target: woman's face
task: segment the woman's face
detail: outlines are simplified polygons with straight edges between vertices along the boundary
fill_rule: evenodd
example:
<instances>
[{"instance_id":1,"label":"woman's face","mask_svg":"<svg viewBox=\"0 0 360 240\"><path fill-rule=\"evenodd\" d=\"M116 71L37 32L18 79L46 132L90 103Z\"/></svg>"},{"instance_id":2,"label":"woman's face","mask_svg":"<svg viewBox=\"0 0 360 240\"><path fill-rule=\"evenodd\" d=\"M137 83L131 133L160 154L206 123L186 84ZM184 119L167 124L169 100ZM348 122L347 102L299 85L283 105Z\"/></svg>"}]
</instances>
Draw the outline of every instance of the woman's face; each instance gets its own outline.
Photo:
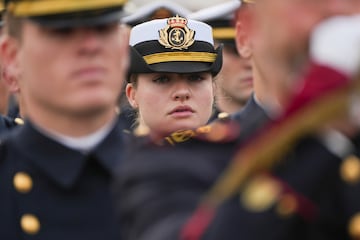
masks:
<instances>
[{"instance_id":1,"label":"woman's face","mask_svg":"<svg viewBox=\"0 0 360 240\"><path fill-rule=\"evenodd\" d=\"M173 73L160 73L138 74L137 83L136 85L129 83L126 90L127 96L131 105L138 110L141 124L145 124L149 128L151 133L156 136L165 136L175 131L185 129L195 128L207 123L211 115L214 96L214 87L212 75L206 72L206 73L177 74Z\"/></svg>"}]
</instances>

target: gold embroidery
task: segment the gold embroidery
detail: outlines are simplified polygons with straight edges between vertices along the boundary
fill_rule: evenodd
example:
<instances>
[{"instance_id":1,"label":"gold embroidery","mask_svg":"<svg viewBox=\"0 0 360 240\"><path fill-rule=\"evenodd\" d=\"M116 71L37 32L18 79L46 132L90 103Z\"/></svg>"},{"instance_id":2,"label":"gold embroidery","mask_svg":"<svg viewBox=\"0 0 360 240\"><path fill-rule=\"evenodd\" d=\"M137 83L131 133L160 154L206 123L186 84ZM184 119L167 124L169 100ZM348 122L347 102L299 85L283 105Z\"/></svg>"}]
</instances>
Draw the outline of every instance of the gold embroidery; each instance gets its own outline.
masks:
<instances>
[{"instance_id":1,"label":"gold embroidery","mask_svg":"<svg viewBox=\"0 0 360 240\"><path fill-rule=\"evenodd\" d=\"M159 30L159 43L165 47L165 48L169 48L175 50L179 50L188 49L195 41L194 39L195 31L188 28L187 25L187 19L180 17L178 15L175 17L169 18L167 22L168 25L163 29Z\"/></svg>"}]
</instances>

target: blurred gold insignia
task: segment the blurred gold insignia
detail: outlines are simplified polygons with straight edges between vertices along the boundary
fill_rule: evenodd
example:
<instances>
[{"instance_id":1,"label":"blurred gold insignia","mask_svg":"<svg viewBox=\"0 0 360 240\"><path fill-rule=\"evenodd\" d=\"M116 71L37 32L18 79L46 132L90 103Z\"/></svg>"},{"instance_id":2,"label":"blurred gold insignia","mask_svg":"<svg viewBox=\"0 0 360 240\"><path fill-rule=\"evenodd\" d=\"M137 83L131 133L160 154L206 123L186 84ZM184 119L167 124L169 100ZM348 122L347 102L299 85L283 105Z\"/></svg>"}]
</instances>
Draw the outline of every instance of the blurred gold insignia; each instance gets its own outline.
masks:
<instances>
[{"instance_id":1,"label":"blurred gold insignia","mask_svg":"<svg viewBox=\"0 0 360 240\"><path fill-rule=\"evenodd\" d=\"M250 182L242 193L240 200L242 204L247 210L255 212L259 212L264 211L268 209L274 205L274 203L278 201L282 191L282 187L278 182L271 178L266 176L259 176L250 181Z\"/></svg>"}]
</instances>

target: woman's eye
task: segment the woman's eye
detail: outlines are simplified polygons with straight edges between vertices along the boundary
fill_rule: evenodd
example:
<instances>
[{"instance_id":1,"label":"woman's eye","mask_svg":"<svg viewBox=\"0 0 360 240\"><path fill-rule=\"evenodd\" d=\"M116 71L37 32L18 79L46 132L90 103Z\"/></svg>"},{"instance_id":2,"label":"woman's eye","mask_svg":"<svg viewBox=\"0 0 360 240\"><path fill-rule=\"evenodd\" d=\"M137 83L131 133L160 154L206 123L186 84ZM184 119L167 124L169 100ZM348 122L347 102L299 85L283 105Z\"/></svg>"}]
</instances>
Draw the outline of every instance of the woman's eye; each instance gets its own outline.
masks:
<instances>
[{"instance_id":1,"label":"woman's eye","mask_svg":"<svg viewBox=\"0 0 360 240\"><path fill-rule=\"evenodd\" d=\"M152 81L156 83L163 84L168 82L171 80L167 77L165 76L161 76L156 78Z\"/></svg>"}]
</instances>

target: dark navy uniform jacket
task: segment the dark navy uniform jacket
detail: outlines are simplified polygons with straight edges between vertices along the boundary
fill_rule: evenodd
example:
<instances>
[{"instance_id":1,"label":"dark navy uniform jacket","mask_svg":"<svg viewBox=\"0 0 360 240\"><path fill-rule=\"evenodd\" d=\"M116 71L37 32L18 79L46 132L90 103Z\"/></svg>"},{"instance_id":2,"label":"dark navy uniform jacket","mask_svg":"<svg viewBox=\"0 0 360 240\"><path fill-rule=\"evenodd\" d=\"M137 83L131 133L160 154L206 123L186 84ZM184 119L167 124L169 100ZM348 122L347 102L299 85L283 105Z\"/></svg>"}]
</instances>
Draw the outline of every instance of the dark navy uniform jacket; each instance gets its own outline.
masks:
<instances>
[{"instance_id":1,"label":"dark navy uniform jacket","mask_svg":"<svg viewBox=\"0 0 360 240\"><path fill-rule=\"evenodd\" d=\"M249 240L267 239L280 240L327 240L348 239L347 230L347 221L344 215L344 200L341 190L342 181L340 174L341 159L329 152L318 139L309 137L301 140L290 153L272 172L266 179L267 183L273 182L279 188L277 193L270 192L256 184L257 177L252 178L247 187L220 206L214 219L201 239L223 239L234 240L238 239ZM255 192L265 191L265 194L257 199ZM273 199L266 200L271 194L276 194ZM258 206L257 201L264 201L263 205Z\"/></svg>"},{"instance_id":2,"label":"dark navy uniform jacket","mask_svg":"<svg viewBox=\"0 0 360 240\"><path fill-rule=\"evenodd\" d=\"M85 154L61 145L38 132L28 121L23 127L10 134L0 145L0 239L8 240L17 239L62 239L86 240L95 239L120 239L120 230L116 220L111 196L110 185L115 169L123 153L122 138L122 128L117 124L107 137L93 150L89 153Z\"/></svg>"},{"instance_id":3,"label":"dark navy uniform jacket","mask_svg":"<svg viewBox=\"0 0 360 240\"><path fill-rule=\"evenodd\" d=\"M203 195L211 186L228 163L238 144L242 141L256 129L261 127L267 120L264 111L254 106L256 102L252 99L248 104L246 112L251 120L245 123L237 117L240 122L232 120L222 120L218 122L218 126L211 129L209 134L202 138L190 137L192 132L186 131L182 137L180 133L176 136L181 140L177 142L173 137L171 142L175 146L158 146L152 143L147 139L141 139L131 145L132 150L122 163L119 169L116 185L117 200L116 200L119 217L123 227L125 239L138 240L145 240L177 239L182 226L193 212ZM211 140L213 135L218 136L223 134L215 129L224 127L237 135L231 137L223 136L222 139Z\"/></svg>"},{"instance_id":4,"label":"dark navy uniform jacket","mask_svg":"<svg viewBox=\"0 0 360 240\"><path fill-rule=\"evenodd\" d=\"M257 182L259 175L250 180L247 187L220 206L213 221L208 227L201 239L205 240L220 239L235 240L239 239L246 240L270 239L277 240L314 240L349 239L348 225L350 217L360 210L360 194L355 193L354 186L346 183L341 177L340 173L343 160L329 151L319 138L308 136L300 140L280 163L274 166L272 171L266 179L268 183L274 182L280 192L276 193L272 200L270 196L273 192L268 192ZM265 191L265 195L257 197L255 193ZM238 117L246 116L240 114ZM354 205L354 201L359 202Z\"/></svg>"}]
</instances>

